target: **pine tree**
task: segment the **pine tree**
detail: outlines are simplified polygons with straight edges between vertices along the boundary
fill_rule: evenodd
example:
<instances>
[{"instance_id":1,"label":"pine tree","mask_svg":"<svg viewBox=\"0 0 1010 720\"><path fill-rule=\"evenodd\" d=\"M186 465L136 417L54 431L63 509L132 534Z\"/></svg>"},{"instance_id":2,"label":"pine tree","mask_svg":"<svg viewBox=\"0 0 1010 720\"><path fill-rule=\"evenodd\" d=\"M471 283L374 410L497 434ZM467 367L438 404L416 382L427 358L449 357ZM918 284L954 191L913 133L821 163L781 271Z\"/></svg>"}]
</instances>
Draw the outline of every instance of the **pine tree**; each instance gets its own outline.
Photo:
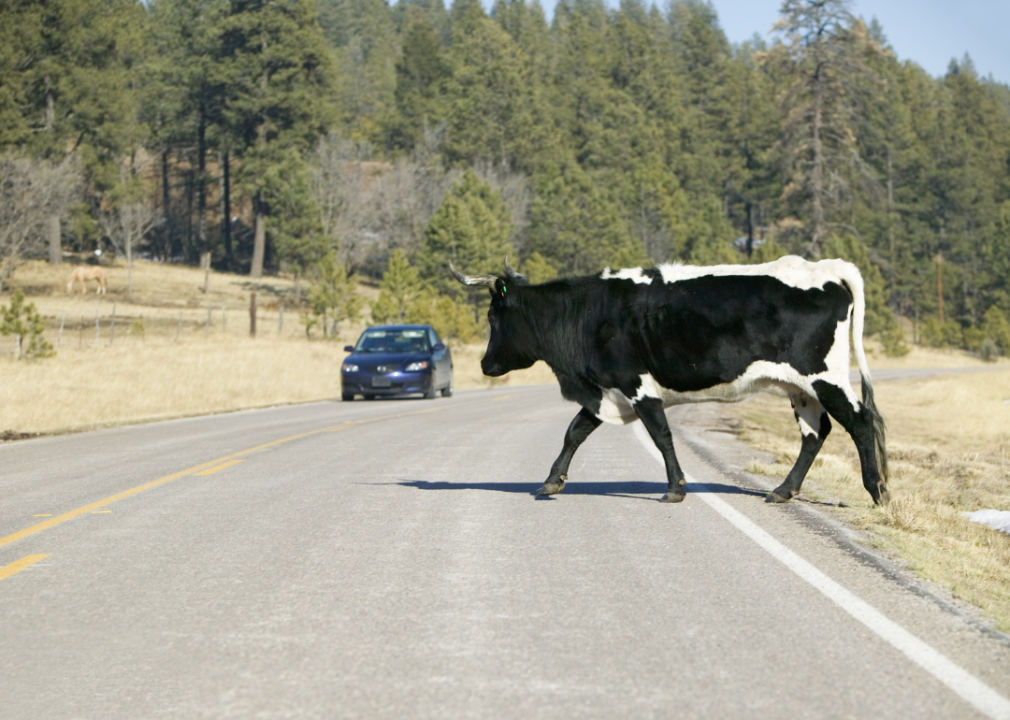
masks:
<instances>
[{"instance_id":1,"label":"pine tree","mask_svg":"<svg viewBox=\"0 0 1010 720\"><path fill-rule=\"evenodd\" d=\"M407 322L411 309L422 293L423 287L417 269L412 267L400 249L395 249L391 255L387 269L383 275L379 288L379 297L371 308L372 322L378 324L386 324Z\"/></svg>"},{"instance_id":2,"label":"pine tree","mask_svg":"<svg viewBox=\"0 0 1010 720\"><path fill-rule=\"evenodd\" d=\"M12 294L9 306L0 306L0 335L5 336L14 335L16 343L16 356L18 360L50 357L56 354L51 344L42 337L45 327L45 322L36 309L33 303L25 303L24 293L19 289Z\"/></svg>"},{"instance_id":3,"label":"pine tree","mask_svg":"<svg viewBox=\"0 0 1010 720\"><path fill-rule=\"evenodd\" d=\"M323 235L319 211L310 188L311 181L309 167L296 150L291 149L284 154L278 163L270 166L262 179L262 195L266 218L266 230L277 252L278 259L298 276L303 276L310 267L316 266L337 249L328 246L327 238Z\"/></svg>"},{"instance_id":4,"label":"pine tree","mask_svg":"<svg viewBox=\"0 0 1010 720\"><path fill-rule=\"evenodd\" d=\"M309 290L309 302L314 314L320 318L324 336L331 335L335 338L339 331L339 323L344 320L357 320L365 306L364 299L357 292L357 282L353 275L349 275L345 266L337 260L335 253L330 252L315 264L317 280Z\"/></svg>"},{"instance_id":5,"label":"pine tree","mask_svg":"<svg viewBox=\"0 0 1010 720\"><path fill-rule=\"evenodd\" d=\"M501 272L506 255L513 251L509 238L513 230L511 214L500 193L494 190L472 170L467 170L446 194L440 207L432 216L426 229L423 253L418 260L420 274L427 284L441 293L458 299L468 296L467 289L449 275L448 263L469 274Z\"/></svg>"},{"instance_id":6,"label":"pine tree","mask_svg":"<svg viewBox=\"0 0 1010 720\"><path fill-rule=\"evenodd\" d=\"M473 12L470 20L460 20L454 27L454 39L450 55L452 73L445 83L448 132L445 150L450 163L460 165L482 160L515 168L531 168L542 143L536 119L537 96L533 91L529 62L509 36L498 24Z\"/></svg>"},{"instance_id":7,"label":"pine tree","mask_svg":"<svg viewBox=\"0 0 1010 720\"><path fill-rule=\"evenodd\" d=\"M438 127L447 111L443 97L444 84L451 71L443 46L442 38L428 13L417 7L407 7L405 26L401 35L402 53L395 66L396 82L394 95L396 111L385 118L386 143L392 150L411 151L419 145L427 129Z\"/></svg>"},{"instance_id":8,"label":"pine tree","mask_svg":"<svg viewBox=\"0 0 1010 720\"><path fill-rule=\"evenodd\" d=\"M14 149L28 156L58 164L72 154L86 176L89 193L77 228L93 231L104 194L119 182L119 159L137 147L143 130L137 122L133 72L142 59L143 7L131 0L112 0L100 4L86 0L20 0L5 5L0 31L0 129L0 150ZM52 216L48 222L50 262L60 263L60 216Z\"/></svg>"},{"instance_id":9,"label":"pine tree","mask_svg":"<svg viewBox=\"0 0 1010 720\"><path fill-rule=\"evenodd\" d=\"M241 179L247 196L252 198L255 221L254 251L250 273L254 278L262 275L266 242L266 212L263 179L271 167L280 163L290 149L304 152L325 132L334 115L328 91L332 86L335 64L317 22L314 2L308 0L290 5L282 5L262 0L240 0L231 4L231 14L222 21L215 79L222 87L226 105L224 116L230 134L236 138L236 152L241 153Z\"/></svg>"},{"instance_id":10,"label":"pine tree","mask_svg":"<svg viewBox=\"0 0 1010 720\"><path fill-rule=\"evenodd\" d=\"M769 56L769 61L783 63L792 80L782 97L784 119L780 149L792 175L783 195L797 203L809 203L809 241L805 253L819 258L829 234L829 225L848 190L847 177L862 170L863 162L859 155L853 125L865 93L877 83L863 56L877 51L862 22L851 16L845 0L784 0L780 18L775 27L786 36L787 44L779 46Z\"/></svg>"}]
</instances>

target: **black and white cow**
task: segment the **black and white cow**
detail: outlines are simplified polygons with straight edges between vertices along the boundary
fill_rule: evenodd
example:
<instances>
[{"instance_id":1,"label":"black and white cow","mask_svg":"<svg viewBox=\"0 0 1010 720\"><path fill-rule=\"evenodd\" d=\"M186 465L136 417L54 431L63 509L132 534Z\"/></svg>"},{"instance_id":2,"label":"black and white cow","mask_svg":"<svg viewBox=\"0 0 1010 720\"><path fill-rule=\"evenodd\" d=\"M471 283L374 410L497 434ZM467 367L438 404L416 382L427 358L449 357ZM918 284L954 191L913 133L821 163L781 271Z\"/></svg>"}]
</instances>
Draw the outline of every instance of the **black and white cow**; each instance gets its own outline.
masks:
<instances>
[{"instance_id":1,"label":"black and white cow","mask_svg":"<svg viewBox=\"0 0 1010 720\"><path fill-rule=\"evenodd\" d=\"M770 502L785 502L794 497L831 428L830 415L850 434L858 451L864 485L877 505L888 502L884 421L877 410L862 341L865 307L862 277L855 266L842 260L809 261L790 255L768 264L701 267L673 264L647 269L635 268L532 285L505 263L505 276L465 276L449 265L456 279L465 284L488 287L492 298L488 314L491 332L481 370L492 377L544 360L556 374L564 397L583 406L568 428L562 450L539 494L552 495L564 489L570 462L579 445L602 423L627 423L640 418L665 459L668 487L662 502L679 502L685 497L685 478L677 460L664 408L677 404L708 401L732 402L761 391L788 395L803 438L800 455L784 482L765 498ZM863 401L858 399L849 382L850 329L862 383Z\"/></svg>"}]
</instances>

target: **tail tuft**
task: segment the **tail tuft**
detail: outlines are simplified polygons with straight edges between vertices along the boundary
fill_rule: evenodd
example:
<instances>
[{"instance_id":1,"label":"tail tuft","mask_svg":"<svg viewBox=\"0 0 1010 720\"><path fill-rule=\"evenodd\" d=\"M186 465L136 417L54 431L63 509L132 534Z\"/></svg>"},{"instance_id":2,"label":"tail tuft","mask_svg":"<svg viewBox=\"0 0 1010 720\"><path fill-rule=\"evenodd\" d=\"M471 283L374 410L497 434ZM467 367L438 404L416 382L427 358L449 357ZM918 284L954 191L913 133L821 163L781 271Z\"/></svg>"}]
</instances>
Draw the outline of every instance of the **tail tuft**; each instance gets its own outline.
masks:
<instances>
[{"instance_id":1,"label":"tail tuft","mask_svg":"<svg viewBox=\"0 0 1010 720\"><path fill-rule=\"evenodd\" d=\"M872 382L868 374L861 374L863 404L871 414L874 436L875 452L878 470L881 478L881 492L885 490L889 477L888 459L886 445L886 424L882 415L876 407Z\"/></svg>"}]
</instances>

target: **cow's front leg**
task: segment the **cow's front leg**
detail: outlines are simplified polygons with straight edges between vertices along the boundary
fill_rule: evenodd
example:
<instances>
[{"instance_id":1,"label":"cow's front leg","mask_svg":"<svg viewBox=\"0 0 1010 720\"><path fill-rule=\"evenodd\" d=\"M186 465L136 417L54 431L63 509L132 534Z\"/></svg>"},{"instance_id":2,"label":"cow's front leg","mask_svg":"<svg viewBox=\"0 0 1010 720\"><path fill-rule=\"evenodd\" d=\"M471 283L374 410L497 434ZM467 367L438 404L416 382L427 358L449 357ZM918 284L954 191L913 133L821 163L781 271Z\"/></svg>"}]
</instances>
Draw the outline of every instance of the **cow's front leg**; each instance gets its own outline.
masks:
<instances>
[{"instance_id":1,"label":"cow's front leg","mask_svg":"<svg viewBox=\"0 0 1010 720\"><path fill-rule=\"evenodd\" d=\"M576 416L570 424L565 436L563 449L553 465L549 477L543 486L539 489L537 494L543 496L551 495L561 492L565 486L569 464L577 449L592 432L603 422L584 407Z\"/></svg>"},{"instance_id":2,"label":"cow's front leg","mask_svg":"<svg viewBox=\"0 0 1010 720\"><path fill-rule=\"evenodd\" d=\"M685 496L685 477L674 452L672 437L664 410L662 401L656 398L645 398L634 403L634 410L642 421L655 444L662 454L666 467L668 483L668 490L660 501L673 503L682 501Z\"/></svg>"}]
</instances>

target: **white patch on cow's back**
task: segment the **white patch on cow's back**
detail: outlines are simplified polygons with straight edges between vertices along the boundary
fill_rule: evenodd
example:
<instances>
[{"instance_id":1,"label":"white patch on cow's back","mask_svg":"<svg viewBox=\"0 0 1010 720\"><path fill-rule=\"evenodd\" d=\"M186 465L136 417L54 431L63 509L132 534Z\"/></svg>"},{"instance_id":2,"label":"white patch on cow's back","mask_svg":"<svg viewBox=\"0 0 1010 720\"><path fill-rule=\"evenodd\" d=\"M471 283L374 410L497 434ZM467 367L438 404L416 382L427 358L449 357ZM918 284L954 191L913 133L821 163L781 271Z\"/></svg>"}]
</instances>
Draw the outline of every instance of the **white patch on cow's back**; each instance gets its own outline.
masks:
<instances>
[{"instance_id":1,"label":"white patch on cow's back","mask_svg":"<svg viewBox=\"0 0 1010 720\"><path fill-rule=\"evenodd\" d=\"M631 280L636 283L641 284L648 284L652 282L652 279L644 275L642 267L620 269L616 272L612 272L608 266L601 274L600 278L604 280L612 279L627 280Z\"/></svg>"},{"instance_id":2,"label":"white patch on cow's back","mask_svg":"<svg viewBox=\"0 0 1010 720\"><path fill-rule=\"evenodd\" d=\"M611 424L626 424L638 419L633 406L634 402L647 398L661 398L665 409L674 405L704 402L737 402L757 393L767 393L786 396L798 392L813 398L818 397L813 385L816 380L823 380L841 389L854 408L858 411L859 403L849 381L849 334L850 320L846 319L837 325L833 344L825 359L826 371L812 375L803 375L789 364L758 361L751 363L743 374L731 382L696 391L680 392L662 387L651 374L640 375L640 388L634 398L629 398L616 388L602 388L603 395L597 418ZM815 434L819 429L810 427Z\"/></svg>"},{"instance_id":3,"label":"white patch on cow's back","mask_svg":"<svg viewBox=\"0 0 1010 720\"><path fill-rule=\"evenodd\" d=\"M797 256L790 255L769 263L753 265L729 265L699 266L685 265L678 263L662 264L657 267L665 283L670 283L710 276L764 276L773 277L790 286L800 289L823 288L827 282L839 282L850 274L846 267L850 264L840 260L825 260L811 262ZM639 284L650 284L653 280L645 274L641 267L613 271L607 267L599 277L604 280L616 279L632 281Z\"/></svg>"}]
</instances>

